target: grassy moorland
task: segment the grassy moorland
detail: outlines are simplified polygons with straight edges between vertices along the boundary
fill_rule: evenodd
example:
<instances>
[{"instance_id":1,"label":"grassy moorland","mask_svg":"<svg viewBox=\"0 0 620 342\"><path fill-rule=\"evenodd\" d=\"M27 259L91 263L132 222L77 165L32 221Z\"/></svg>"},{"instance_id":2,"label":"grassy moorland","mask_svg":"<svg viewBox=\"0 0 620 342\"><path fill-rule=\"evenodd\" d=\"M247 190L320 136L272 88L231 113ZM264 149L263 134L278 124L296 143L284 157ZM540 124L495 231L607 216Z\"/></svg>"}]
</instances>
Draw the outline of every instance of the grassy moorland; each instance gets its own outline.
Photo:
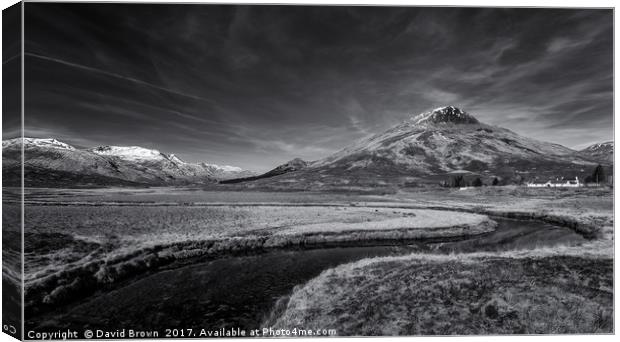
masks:
<instances>
[{"instance_id":1,"label":"grassy moorland","mask_svg":"<svg viewBox=\"0 0 620 342\"><path fill-rule=\"evenodd\" d=\"M276 328L337 329L339 335L405 335L591 333L608 333L613 331L613 261L571 257L525 257L483 255L427 256L413 255L405 257L391 257L368 259L326 271L294 292L286 307L275 322L271 322Z\"/></svg>"},{"instance_id":2,"label":"grassy moorland","mask_svg":"<svg viewBox=\"0 0 620 342\"><path fill-rule=\"evenodd\" d=\"M27 308L52 308L80 296L87 296L95 289L104 289L138 274L184 260L261 252L269 248L322 246L331 243L352 245L380 240L395 243L423 238L443 238L483 233L493 230L493 223L486 215L533 219L568 227L589 239L584 243L496 253L465 253L447 256L413 254L408 257L364 260L327 271L296 290L272 315L277 327L335 327L342 335L385 334L426 334L610 332L612 312L611 281L613 254L613 191L605 188L557 189L535 189L507 186L465 189L382 189L365 192L308 192L210 191L195 189L93 189L71 190L32 189L26 196L26 288ZM5 210L13 210L9 202Z\"/></svg>"}]
</instances>

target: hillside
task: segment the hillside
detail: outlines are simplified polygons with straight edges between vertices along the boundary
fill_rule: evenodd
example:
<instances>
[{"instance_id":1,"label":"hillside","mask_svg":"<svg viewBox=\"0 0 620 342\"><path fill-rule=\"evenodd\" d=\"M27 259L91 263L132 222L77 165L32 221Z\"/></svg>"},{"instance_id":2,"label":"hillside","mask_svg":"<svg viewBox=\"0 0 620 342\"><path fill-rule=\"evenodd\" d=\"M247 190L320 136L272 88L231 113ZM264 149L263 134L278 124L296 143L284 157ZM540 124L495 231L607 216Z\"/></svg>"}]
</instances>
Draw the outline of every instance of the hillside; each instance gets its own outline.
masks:
<instances>
[{"instance_id":1,"label":"hillside","mask_svg":"<svg viewBox=\"0 0 620 342\"><path fill-rule=\"evenodd\" d=\"M614 149L614 143L615 142L611 141L606 142L594 144L582 150L578 151L578 155L584 158L592 160L600 163L605 164L613 163Z\"/></svg>"},{"instance_id":2,"label":"hillside","mask_svg":"<svg viewBox=\"0 0 620 342\"><path fill-rule=\"evenodd\" d=\"M149 185L212 184L219 179L233 178L250 174L249 172L235 167L227 166L223 167L206 163L194 164L184 162L174 155L162 153L158 150L148 149L136 146L101 146L89 149L79 149L55 139L24 138L24 179L26 186L55 187L128 185L132 186ZM18 186L21 181L21 139L3 140L3 177L5 185Z\"/></svg>"},{"instance_id":3,"label":"hillside","mask_svg":"<svg viewBox=\"0 0 620 342\"><path fill-rule=\"evenodd\" d=\"M308 162L305 161L299 158L296 158L286 163L281 165L263 174L255 176L236 178L232 179L228 179L220 181L221 184L230 184L239 183L258 180L265 179L289 173L302 170L308 166Z\"/></svg>"}]
</instances>

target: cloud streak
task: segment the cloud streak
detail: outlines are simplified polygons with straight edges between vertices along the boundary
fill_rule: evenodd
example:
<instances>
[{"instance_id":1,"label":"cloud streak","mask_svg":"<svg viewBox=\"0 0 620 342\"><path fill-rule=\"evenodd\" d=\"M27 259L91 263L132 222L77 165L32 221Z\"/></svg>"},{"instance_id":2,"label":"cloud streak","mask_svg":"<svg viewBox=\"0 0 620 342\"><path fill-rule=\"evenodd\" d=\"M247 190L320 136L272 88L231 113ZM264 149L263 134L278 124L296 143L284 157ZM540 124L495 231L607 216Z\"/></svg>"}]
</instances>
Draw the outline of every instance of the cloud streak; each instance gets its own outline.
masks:
<instances>
[{"instance_id":1,"label":"cloud streak","mask_svg":"<svg viewBox=\"0 0 620 342\"><path fill-rule=\"evenodd\" d=\"M40 55L33 53L26 52L24 54L25 56L37 58L48 61L61 64L86 71L91 72L99 73L104 75L122 80L131 82L136 83L140 85L149 87L166 92L177 95L207 102L212 103L213 101L209 99L202 97L184 93L171 89L160 86L134 78L125 76L112 72L91 67L67 61L60 59L47 56Z\"/></svg>"}]
</instances>

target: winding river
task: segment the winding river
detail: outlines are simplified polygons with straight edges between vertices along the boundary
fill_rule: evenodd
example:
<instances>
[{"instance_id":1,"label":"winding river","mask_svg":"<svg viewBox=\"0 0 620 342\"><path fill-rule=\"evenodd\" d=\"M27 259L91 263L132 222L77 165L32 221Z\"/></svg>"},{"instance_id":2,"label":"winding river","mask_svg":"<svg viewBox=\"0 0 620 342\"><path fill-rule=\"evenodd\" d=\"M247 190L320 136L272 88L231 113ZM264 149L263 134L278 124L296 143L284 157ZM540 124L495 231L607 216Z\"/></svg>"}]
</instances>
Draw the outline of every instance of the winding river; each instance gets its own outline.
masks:
<instances>
[{"instance_id":1,"label":"winding river","mask_svg":"<svg viewBox=\"0 0 620 342\"><path fill-rule=\"evenodd\" d=\"M410 253L441 253L487 251L501 251L559 245L577 245L586 241L582 236L569 229L540 222L494 218L499 224L495 232L456 241L435 243L421 243L403 246L373 246L300 250L280 250L254 256L233 257L188 265L151 274L110 292L99 294L77 304L33 318L27 322L27 328L48 329L72 328L81 330L87 328L116 330L122 328L143 330L172 328L217 329L223 327L253 329L259 328L278 303L282 305L295 286L303 284L326 269L365 258Z\"/></svg>"}]
</instances>

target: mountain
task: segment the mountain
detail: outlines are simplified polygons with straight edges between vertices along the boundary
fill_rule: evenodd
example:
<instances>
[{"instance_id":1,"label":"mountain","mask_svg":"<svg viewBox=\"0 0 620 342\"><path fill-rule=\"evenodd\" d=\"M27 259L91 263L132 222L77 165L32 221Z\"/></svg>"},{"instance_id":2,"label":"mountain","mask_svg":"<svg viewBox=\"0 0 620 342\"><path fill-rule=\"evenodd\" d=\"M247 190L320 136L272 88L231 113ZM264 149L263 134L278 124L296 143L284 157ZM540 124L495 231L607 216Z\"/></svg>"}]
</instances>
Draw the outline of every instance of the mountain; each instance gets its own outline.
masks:
<instances>
[{"instance_id":1,"label":"mountain","mask_svg":"<svg viewBox=\"0 0 620 342\"><path fill-rule=\"evenodd\" d=\"M454 106L448 106L415 116L381 133L362 140L326 158L311 163L301 170L258 181L271 186L323 187L336 185L349 186L378 186L392 184L402 184L436 183L449 180L455 173L484 178L487 182L493 177L517 181L530 179L565 176L569 177L584 176L591 173L595 163L575 154L575 151L560 145L536 140L519 135L507 129L482 123L472 115Z\"/></svg>"},{"instance_id":2,"label":"mountain","mask_svg":"<svg viewBox=\"0 0 620 342\"><path fill-rule=\"evenodd\" d=\"M488 184L494 178L513 183L534 180L577 176L582 179L591 174L600 160L605 160L604 167L610 168L613 143L598 144L581 151L575 151L560 145L531 139L506 129L481 122L471 114L453 106L447 106L417 115L381 133L363 139L342 150L323 159L311 162L295 159L283 164L259 176L233 166L221 166L204 163L188 163L171 154L135 146L101 146L89 149L79 149L54 139L24 138L25 162L25 181L27 186L126 185L162 185L222 183L226 184L239 183L243 186L289 189L304 189L354 187L411 186L449 182L457 175L462 175L469 181L478 177ZM3 140L3 177L6 185L20 185L21 139Z\"/></svg>"},{"instance_id":3,"label":"mountain","mask_svg":"<svg viewBox=\"0 0 620 342\"><path fill-rule=\"evenodd\" d=\"M607 142L594 144L582 150L578 151L578 155L584 158L592 160L600 163L605 164L613 163L614 147L614 143L612 140Z\"/></svg>"},{"instance_id":4,"label":"mountain","mask_svg":"<svg viewBox=\"0 0 620 342\"><path fill-rule=\"evenodd\" d=\"M197 164L187 163L172 154L166 154L154 149L148 149L137 146L101 146L89 149L79 149L55 139L24 138L24 181L27 186L52 187L56 186L159 185L204 184L217 182L215 180L247 175L248 171L228 166L223 167L205 163ZM3 140L3 178L6 185L19 185L21 168L21 139Z\"/></svg>"},{"instance_id":5,"label":"mountain","mask_svg":"<svg viewBox=\"0 0 620 342\"><path fill-rule=\"evenodd\" d=\"M261 179L269 178L301 170L308 166L308 162L305 161L299 158L296 158L271 170L263 174L255 176L234 178L220 181L220 183L225 184L240 183L242 182L253 181Z\"/></svg>"}]
</instances>

